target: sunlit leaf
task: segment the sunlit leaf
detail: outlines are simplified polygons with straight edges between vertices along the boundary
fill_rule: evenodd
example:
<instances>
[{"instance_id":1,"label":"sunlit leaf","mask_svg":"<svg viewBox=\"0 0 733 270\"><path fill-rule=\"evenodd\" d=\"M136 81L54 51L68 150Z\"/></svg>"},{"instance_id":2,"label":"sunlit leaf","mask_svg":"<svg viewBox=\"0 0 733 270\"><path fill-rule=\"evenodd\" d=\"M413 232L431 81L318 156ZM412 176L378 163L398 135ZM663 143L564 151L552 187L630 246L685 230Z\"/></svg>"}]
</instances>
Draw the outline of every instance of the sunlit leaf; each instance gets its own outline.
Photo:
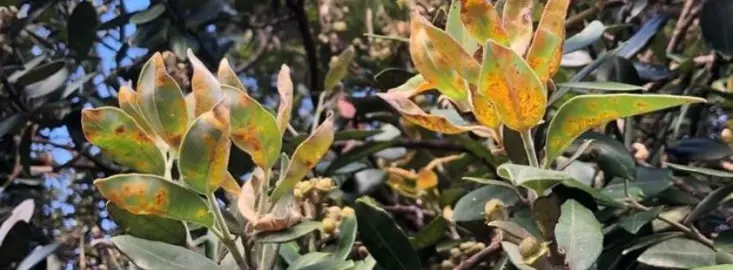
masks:
<instances>
[{"instance_id":1,"label":"sunlit leaf","mask_svg":"<svg viewBox=\"0 0 733 270\"><path fill-rule=\"evenodd\" d=\"M141 100L140 95L128 86L124 85L120 87L118 95L118 101L120 109L121 109L135 120L135 122L150 136L154 138L155 134L147 121L142 114L140 107Z\"/></svg>"},{"instance_id":2,"label":"sunlit leaf","mask_svg":"<svg viewBox=\"0 0 733 270\"><path fill-rule=\"evenodd\" d=\"M641 263L651 266L663 268L688 269L715 264L716 260L715 251L711 248L695 240L683 238L680 237L667 240L657 244L645 250L636 260Z\"/></svg>"},{"instance_id":3,"label":"sunlit leaf","mask_svg":"<svg viewBox=\"0 0 733 270\"><path fill-rule=\"evenodd\" d=\"M262 243L281 243L291 241L306 235L313 231L321 228L322 224L316 221L306 221L292 227L282 231L272 232L268 232L257 235L256 241Z\"/></svg>"},{"instance_id":4,"label":"sunlit leaf","mask_svg":"<svg viewBox=\"0 0 733 270\"><path fill-rule=\"evenodd\" d=\"M282 144L281 136L275 119L270 112L266 109L256 100L243 92L225 85L221 87L228 100L231 113L231 138L235 145L249 154L252 158L253 162L264 169L268 169L273 166L278 159Z\"/></svg>"},{"instance_id":5,"label":"sunlit leaf","mask_svg":"<svg viewBox=\"0 0 733 270\"><path fill-rule=\"evenodd\" d=\"M533 33L532 9L534 4L534 0L512 0L506 2L503 8L502 19L502 24L510 43L510 47L519 55L524 55L531 42Z\"/></svg>"},{"instance_id":6,"label":"sunlit leaf","mask_svg":"<svg viewBox=\"0 0 733 270\"><path fill-rule=\"evenodd\" d=\"M285 177L281 181L281 182L273 192L270 198L273 202L277 202L281 198L288 193L292 191L297 182L303 179L308 173L328 151L334 139L335 128L334 125L334 116L331 114L315 131L313 134L297 147L291 158Z\"/></svg>"},{"instance_id":7,"label":"sunlit leaf","mask_svg":"<svg viewBox=\"0 0 733 270\"><path fill-rule=\"evenodd\" d=\"M355 50L353 46L350 46L339 55L337 60L331 65L326 75L324 83L324 89L322 90L328 91L332 90L336 85L338 85L348 72L348 68L352 61L355 55Z\"/></svg>"},{"instance_id":8,"label":"sunlit leaf","mask_svg":"<svg viewBox=\"0 0 733 270\"><path fill-rule=\"evenodd\" d=\"M558 111L549 124L546 142L547 142L545 163L549 164L569 146L575 138L587 130L615 119L641 114L685 104L705 102L702 98L667 95L615 94L613 95L584 95L575 97L566 102Z\"/></svg>"},{"instance_id":9,"label":"sunlit leaf","mask_svg":"<svg viewBox=\"0 0 733 270\"><path fill-rule=\"evenodd\" d=\"M193 74L191 78L191 89L194 96L195 102L194 101L195 106L194 115L198 116L210 110L218 102L222 99L223 95L219 81L217 79L208 69L193 53L190 49L187 52L188 59L191 63L193 70Z\"/></svg>"},{"instance_id":10,"label":"sunlit leaf","mask_svg":"<svg viewBox=\"0 0 733 270\"><path fill-rule=\"evenodd\" d=\"M230 174L232 173L227 173L225 178L222 184L222 188L227 192L228 192L234 196L234 197L238 197L239 196L241 191L240 188L239 184L235 178Z\"/></svg>"},{"instance_id":11,"label":"sunlit leaf","mask_svg":"<svg viewBox=\"0 0 733 270\"><path fill-rule=\"evenodd\" d=\"M462 47L468 52L473 52L477 50L480 44L474 39L466 28L464 24L461 19L462 7L462 3L459 1L452 1L447 17L446 22L445 31L452 37L461 44Z\"/></svg>"},{"instance_id":12,"label":"sunlit leaf","mask_svg":"<svg viewBox=\"0 0 733 270\"><path fill-rule=\"evenodd\" d=\"M534 190L541 195L545 190L554 186L567 179L573 179L571 176L564 172L549 170L523 165L505 163L498 167L497 170L498 175L504 178L509 179L517 185L520 185Z\"/></svg>"},{"instance_id":13,"label":"sunlit leaf","mask_svg":"<svg viewBox=\"0 0 733 270\"><path fill-rule=\"evenodd\" d=\"M601 231L601 225L592 212L579 203L571 199L563 203L561 209L561 216L555 228L555 233L558 246L564 249L566 255L566 259L571 269L584 270L591 267L603 250L603 235Z\"/></svg>"},{"instance_id":14,"label":"sunlit leaf","mask_svg":"<svg viewBox=\"0 0 733 270\"><path fill-rule=\"evenodd\" d=\"M180 88L174 79L166 72L164 61L160 53L156 53L145 65L142 69L137 87L141 99L140 108L143 115L154 131L174 150L178 150L180 144L189 122L186 102Z\"/></svg>"},{"instance_id":15,"label":"sunlit leaf","mask_svg":"<svg viewBox=\"0 0 733 270\"><path fill-rule=\"evenodd\" d=\"M225 58L221 60L217 73L217 77L220 84L230 86L242 92L246 93L246 87L242 83L239 78L236 74L232 69L228 60Z\"/></svg>"},{"instance_id":16,"label":"sunlit leaf","mask_svg":"<svg viewBox=\"0 0 733 270\"><path fill-rule=\"evenodd\" d=\"M472 111L478 122L487 127L492 129L496 129L501 125L501 121L497 113L494 105L490 99L477 91L477 89L473 87L470 87L470 96L469 94L470 102L472 107Z\"/></svg>"},{"instance_id":17,"label":"sunlit leaf","mask_svg":"<svg viewBox=\"0 0 733 270\"><path fill-rule=\"evenodd\" d=\"M131 213L139 215L155 215L194 223L209 227L213 226L214 221L206 203L198 194L178 184L158 176L141 174L119 174L111 177L95 180L94 185L104 197L117 206Z\"/></svg>"},{"instance_id":18,"label":"sunlit leaf","mask_svg":"<svg viewBox=\"0 0 733 270\"><path fill-rule=\"evenodd\" d=\"M162 242L182 246L186 244L186 229L182 222L180 221L153 215L136 215L124 210L109 201L105 207L111 218L122 230L126 234L149 240Z\"/></svg>"},{"instance_id":19,"label":"sunlit leaf","mask_svg":"<svg viewBox=\"0 0 733 270\"><path fill-rule=\"evenodd\" d=\"M434 62L439 68L444 70L448 68L458 72L464 78L470 82L475 82L478 78L480 70L480 64L474 59L470 53L465 51L461 45L446 32L437 28L421 17L419 17L418 23L423 24L419 27L427 34L430 43L433 49L430 54Z\"/></svg>"},{"instance_id":20,"label":"sunlit leaf","mask_svg":"<svg viewBox=\"0 0 733 270\"><path fill-rule=\"evenodd\" d=\"M498 114L504 124L508 127L519 132L527 131L539 123L544 115L547 99L544 86L523 59L510 49L491 40L490 40L484 48L484 56L478 88L478 92L492 100Z\"/></svg>"},{"instance_id":21,"label":"sunlit leaf","mask_svg":"<svg viewBox=\"0 0 733 270\"><path fill-rule=\"evenodd\" d=\"M432 89L436 87L436 85L432 83L426 81L422 75L419 74L412 77L397 87L388 90L388 94L398 95L398 94L408 98L426 91Z\"/></svg>"},{"instance_id":22,"label":"sunlit leaf","mask_svg":"<svg viewBox=\"0 0 733 270\"><path fill-rule=\"evenodd\" d=\"M409 99L403 96L390 93L378 93L377 95L388 103L399 112L402 117L415 124L432 131L448 134L457 134L475 130L486 130L486 128L479 126L460 126L453 123L445 117L441 116L427 114Z\"/></svg>"},{"instance_id":23,"label":"sunlit leaf","mask_svg":"<svg viewBox=\"0 0 733 270\"><path fill-rule=\"evenodd\" d=\"M84 134L88 141L100 148L103 154L113 160L138 172L163 175L165 170L165 163L163 154L157 147L155 143L133 119L120 109L113 107L102 107L95 109L86 109L82 111L82 127Z\"/></svg>"},{"instance_id":24,"label":"sunlit leaf","mask_svg":"<svg viewBox=\"0 0 733 270\"><path fill-rule=\"evenodd\" d=\"M294 86L290 76L290 68L286 65L282 65L279 73L277 79L277 87L280 98L280 103L278 108L277 119L277 124L281 135L284 134L288 127L290 120L292 111L293 95Z\"/></svg>"},{"instance_id":25,"label":"sunlit leaf","mask_svg":"<svg viewBox=\"0 0 733 270\"><path fill-rule=\"evenodd\" d=\"M546 83L555 73L559 67L563 52L563 43L565 39L565 19L570 0L549 0L546 5L533 40L526 57L528 64L532 68L543 83Z\"/></svg>"},{"instance_id":26,"label":"sunlit leaf","mask_svg":"<svg viewBox=\"0 0 733 270\"><path fill-rule=\"evenodd\" d=\"M229 139L230 129L230 119L229 110L226 103L221 102L210 111L203 114L193 121L182 142L178 164L178 168L184 183L196 192L207 195L210 194L221 186L224 181L227 174L227 166L229 159L230 146L231 142Z\"/></svg>"},{"instance_id":27,"label":"sunlit leaf","mask_svg":"<svg viewBox=\"0 0 733 270\"><path fill-rule=\"evenodd\" d=\"M508 45L508 38L502 26L502 22L500 17L494 6L489 1L481 0L461 0L461 11L460 16L463 23L471 35L482 44L486 43L489 38L501 44Z\"/></svg>"}]
</instances>

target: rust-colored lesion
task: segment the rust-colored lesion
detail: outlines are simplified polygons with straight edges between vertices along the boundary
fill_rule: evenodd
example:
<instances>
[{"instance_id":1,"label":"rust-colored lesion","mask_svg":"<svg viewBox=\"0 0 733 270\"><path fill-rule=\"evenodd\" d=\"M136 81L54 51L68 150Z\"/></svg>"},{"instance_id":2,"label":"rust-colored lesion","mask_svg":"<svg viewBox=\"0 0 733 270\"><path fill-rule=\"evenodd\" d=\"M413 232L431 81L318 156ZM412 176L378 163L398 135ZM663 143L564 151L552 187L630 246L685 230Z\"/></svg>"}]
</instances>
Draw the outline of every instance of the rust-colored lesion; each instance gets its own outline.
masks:
<instances>
[{"instance_id":1,"label":"rust-colored lesion","mask_svg":"<svg viewBox=\"0 0 733 270\"><path fill-rule=\"evenodd\" d=\"M648 102L640 101L635 101L633 104L635 110L642 112L645 112L649 110L650 109L650 105Z\"/></svg>"}]
</instances>

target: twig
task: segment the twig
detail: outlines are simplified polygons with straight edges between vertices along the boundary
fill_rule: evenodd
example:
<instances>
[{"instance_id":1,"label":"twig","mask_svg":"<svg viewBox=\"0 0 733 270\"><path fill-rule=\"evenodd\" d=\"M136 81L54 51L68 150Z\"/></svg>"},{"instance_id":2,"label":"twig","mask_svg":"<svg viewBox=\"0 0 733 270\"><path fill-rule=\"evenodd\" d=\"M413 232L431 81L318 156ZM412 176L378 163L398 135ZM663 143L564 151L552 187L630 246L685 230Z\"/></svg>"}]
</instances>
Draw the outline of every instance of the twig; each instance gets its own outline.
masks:
<instances>
[{"instance_id":1,"label":"twig","mask_svg":"<svg viewBox=\"0 0 733 270\"><path fill-rule=\"evenodd\" d=\"M690 24L690 19L688 18L692 18L695 16L690 16L690 12L692 8L694 0L686 0L685 2L679 18L677 21L675 28L667 46L666 51L668 54L673 53L679 41L681 36L685 33Z\"/></svg>"},{"instance_id":2,"label":"twig","mask_svg":"<svg viewBox=\"0 0 733 270\"><path fill-rule=\"evenodd\" d=\"M455 266L454 270L462 270L473 269L475 265L479 263L487 256L495 251L499 249L502 238L501 234L497 233L492 239L490 244L487 247L463 261L456 267Z\"/></svg>"},{"instance_id":3,"label":"twig","mask_svg":"<svg viewBox=\"0 0 733 270\"><path fill-rule=\"evenodd\" d=\"M697 231L678 222L664 217L660 213L656 218L667 223L673 227L687 234L692 238L712 248L714 245L713 241L709 239ZM640 204L634 200L629 200L629 203L627 203L627 206L634 209L644 211L649 211L650 208Z\"/></svg>"},{"instance_id":4,"label":"twig","mask_svg":"<svg viewBox=\"0 0 733 270\"><path fill-rule=\"evenodd\" d=\"M287 0L287 7L294 13L306 53L310 72L310 86L312 92L321 91L323 90L321 84L322 84L319 73L317 56L316 43L310 30L307 15L304 8L304 0ZM317 104L316 96L312 94L312 100L313 104Z\"/></svg>"},{"instance_id":5,"label":"twig","mask_svg":"<svg viewBox=\"0 0 733 270\"><path fill-rule=\"evenodd\" d=\"M236 67L235 72L240 73L245 71L255 65L264 55L268 46L269 41L271 40L273 35L270 26L264 29L257 30L258 35L258 43L257 47L248 61L245 62Z\"/></svg>"}]
</instances>

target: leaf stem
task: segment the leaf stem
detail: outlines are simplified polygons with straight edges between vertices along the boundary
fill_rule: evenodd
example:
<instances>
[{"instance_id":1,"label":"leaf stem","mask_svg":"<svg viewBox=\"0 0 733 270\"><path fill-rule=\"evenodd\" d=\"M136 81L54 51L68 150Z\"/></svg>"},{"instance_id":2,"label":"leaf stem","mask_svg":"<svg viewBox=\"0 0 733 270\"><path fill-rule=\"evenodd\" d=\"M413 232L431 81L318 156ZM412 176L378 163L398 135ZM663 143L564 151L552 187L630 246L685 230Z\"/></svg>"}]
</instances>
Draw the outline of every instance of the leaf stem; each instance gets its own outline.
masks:
<instances>
[{"instance_id":1,"label":"leaf stem","mask_svg":"<svg viewBox=\"0 0 733 270\"><path fill-rule=\"evenodd\" d=\"M314 133L318 126L320 117L324 109L324 104L326 96L326 94L330 91L321 91L319 95L318 102L314 116L313 120L313 124L311 129L311 133Z\"/></svg>"},{"instance_id":2,"label":"leaf stem","mask_svg":"<svg viewBox=\"0 0 733 270\"><path fill-rule=\"evenodd\" d=\"M235 261L241 270L245 270L250 269L246 263L242 254L239 250L234 241L234 237L229 230L226 224L225 220L223 216L220 208L213 193L211 193L206 196L208 200L210 208L212 209L215 215L216 223L214 230L212 230L214 233L222 242L227 248L232 255ZM215 229L217 226L219 229Z\"/></svg>"},{"instance_id":3,"label":"leaf stem","mask_svg":"<svg viewBox=\"0 0 733 270\"><path fill-rule=\"evenodd\" d=\"M524 147L529 163L530 166L535 167L539 167L539 163L537 158L534 144L534 140L532 139L531 130L532 129L527 129L529 130L522 131L520 132Z\"/></svg>"}]
</instances>

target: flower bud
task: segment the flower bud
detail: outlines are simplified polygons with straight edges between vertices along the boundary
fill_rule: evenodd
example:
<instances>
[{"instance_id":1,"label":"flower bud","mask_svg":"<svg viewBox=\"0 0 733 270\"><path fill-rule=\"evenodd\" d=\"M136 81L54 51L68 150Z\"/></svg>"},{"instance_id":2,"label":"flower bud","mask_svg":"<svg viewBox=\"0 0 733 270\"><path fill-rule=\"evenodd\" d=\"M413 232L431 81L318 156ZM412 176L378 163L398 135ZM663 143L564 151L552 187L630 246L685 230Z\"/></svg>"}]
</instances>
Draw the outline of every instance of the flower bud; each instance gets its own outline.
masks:
<instances>
[{"instance_id":1,"label":"flower bud","mask_svg":"<svg viewBox=\"0 0 733 270\"><path fill-rule=\"evenodd\" d=\"M341 213L340 213L342 217L354 216L355 214L355 212L353 208L349 207L344 207L341 209Z\"/></svg>"},{"instance_id":2,"label":"flower bud","mask_svg":"<svg viewBox=\"0 0 733 270\"><path fill-rule=\"evenodd\" d=\"M497 199L492 199L485 203L484 210L484 217L487 222L498 220L507 220L507 215L504 204L501 200Z\"/></svg>"},{"instance_id":3,"label":"flower bud","mask_svg":"<svg viewBox=\"0 0 733 270\"><path fill-rule=\"evenodd\" d=\"M519 252L522 258L527 265L531 265L535 263L538 259L546 254L549 250L545 244L541 243L535 238L530 236L522 240L519 245Z\"/></svg>"},{"instance_id":4,"label":"flower bud","mask_svg":"<svg viewBox=\"0 0 733 270\"><path fill-rule=\"evenodd\" d=\"M337 225L337 224L336 220L327 217L322 220L322 229L324 233L328 234L332 234L335 232Z\"/></svg>"}]
</instances>

